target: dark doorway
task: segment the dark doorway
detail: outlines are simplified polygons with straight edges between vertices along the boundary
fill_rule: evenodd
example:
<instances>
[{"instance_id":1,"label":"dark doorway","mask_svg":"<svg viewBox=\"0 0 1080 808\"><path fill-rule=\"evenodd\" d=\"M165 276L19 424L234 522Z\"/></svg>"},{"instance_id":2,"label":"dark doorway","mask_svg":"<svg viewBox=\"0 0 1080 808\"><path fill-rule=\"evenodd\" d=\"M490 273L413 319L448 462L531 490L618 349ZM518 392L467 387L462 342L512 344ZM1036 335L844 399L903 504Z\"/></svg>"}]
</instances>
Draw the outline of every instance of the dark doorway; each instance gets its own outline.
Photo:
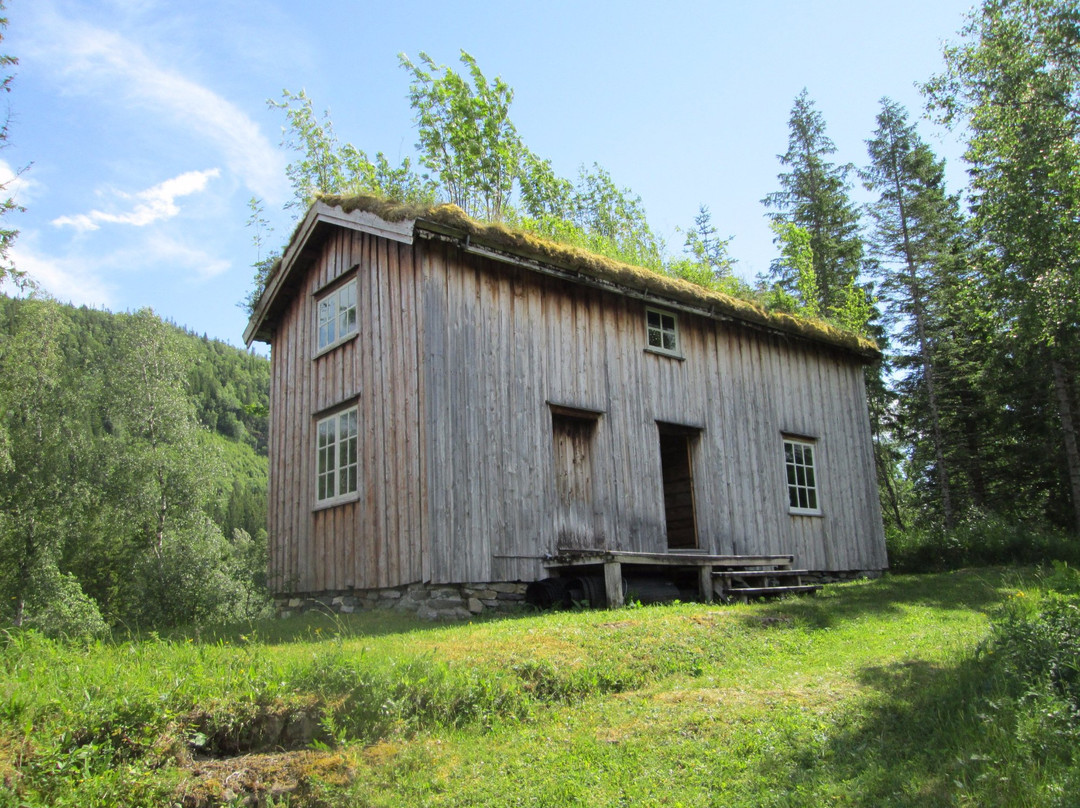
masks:
<instances>
[{"instance_id":1,"label":"dark doorway","mask_svg":"<svg viewBox=\"0 0 1080 808\"><path fill-rule=\"evenodd\" d=\"M696 438L698 431L690 428L664 424L658 424L666 523L667 545L669 549L694 549L698 547L691 454L691 441Z\"/></svg>"}]
</instances>

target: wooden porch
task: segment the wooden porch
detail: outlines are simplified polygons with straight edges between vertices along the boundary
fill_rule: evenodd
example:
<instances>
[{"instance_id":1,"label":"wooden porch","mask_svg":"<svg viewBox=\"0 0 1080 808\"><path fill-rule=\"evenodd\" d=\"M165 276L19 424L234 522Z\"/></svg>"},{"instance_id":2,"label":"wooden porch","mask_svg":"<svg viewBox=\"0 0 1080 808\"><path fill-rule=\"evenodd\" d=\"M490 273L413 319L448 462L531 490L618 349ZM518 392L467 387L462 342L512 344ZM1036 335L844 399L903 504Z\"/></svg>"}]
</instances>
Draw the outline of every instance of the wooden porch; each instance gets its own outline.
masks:
<instances>
[{"instance_id":1,"label":"wooden porch","mask_svg":"<svg viewBox=\"0 0 1080 808\"><path fill-rule=\"evenodd\" d=\"M644 572L691 574L696 577L698 595L701 602L744 602L755 598L817 592L821 585L802 582L809 571L792 568L793 555L710 555L684 551L657 553L581 549L561 551L543 565L552 574L563 575L573 572L602 571L607 605L612 608L623 606L625 602L624 566Z\"/></svg>"}]
</instances>

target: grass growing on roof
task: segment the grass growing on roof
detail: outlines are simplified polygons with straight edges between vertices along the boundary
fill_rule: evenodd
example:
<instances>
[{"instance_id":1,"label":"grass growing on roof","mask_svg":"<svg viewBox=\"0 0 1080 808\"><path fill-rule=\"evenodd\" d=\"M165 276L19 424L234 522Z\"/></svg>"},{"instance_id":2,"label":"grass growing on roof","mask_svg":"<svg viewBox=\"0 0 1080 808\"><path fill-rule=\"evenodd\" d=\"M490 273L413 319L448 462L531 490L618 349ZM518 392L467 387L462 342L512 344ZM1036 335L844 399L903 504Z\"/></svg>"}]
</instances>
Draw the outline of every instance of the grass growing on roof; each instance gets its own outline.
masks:
<instances>
[{"instance_id":1,"label":"grass growing on roof","mask_svg":"<svg viewBox=\"0 0 1080 808\"><path fill-rule=\"evenodd\" d=\"M722 318L729 318L755 326L834 346L871 360L880 356L875 342L843 330L823 320L809 319L766 309L756 301L747 300L650 269L632 265L570 244L566 244L497 223L482 222L469 217L457 206L446 204L429 207L407 205L369 195L322 195L315 202L341 209L345 214L359 211L373 214L388 222L416 221L421 229L426 224L451 229L488 248L580 273L617 286L646 292L700 308ZM271 277L280 270L280 263L271 270ZM290 245L300 232L299 226L290 240Z\"/></svg>"}]
</instances>

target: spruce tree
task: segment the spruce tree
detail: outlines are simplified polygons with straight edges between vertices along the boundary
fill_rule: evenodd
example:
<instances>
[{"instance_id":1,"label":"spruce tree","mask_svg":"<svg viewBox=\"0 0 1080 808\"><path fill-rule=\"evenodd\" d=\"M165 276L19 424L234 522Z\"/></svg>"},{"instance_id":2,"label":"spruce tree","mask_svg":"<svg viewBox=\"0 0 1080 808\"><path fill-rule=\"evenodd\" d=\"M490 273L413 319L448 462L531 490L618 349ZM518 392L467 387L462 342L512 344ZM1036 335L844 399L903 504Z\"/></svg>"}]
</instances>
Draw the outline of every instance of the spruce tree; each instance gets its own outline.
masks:
<instances>
[{"instance_id":1,"label":"spruce tree","mask_svg":"<svg viewBox=\"0 0 1080 808\"><path fill-rule=\"evenodd\" d=\"M787 171L778 175L781 190L768 195L761 201L773 211L767 214L774 223L794 225L809 232L821 313L828 317L842 310L848 294L858 278L863 252L858 209L849 197L851 165L830 163L829 157L836 152L836 147L826 133L824 119L804 89L796 98L790 116L788 150L778 158ZM787 293L795 293L798 280L785 262L777 262L772 269L772 277Z\"/></svg>"},{"instance_id":2,"label":"spruce tree","mask_svg":"<svg viewBox=\"0 0 1080 808\"><path fill-rule=\"evenodd\" d=\"M946 48L946 71L926 85L932 106L946 122L963 122L969 135L965 158L971 167L973 220L981 247L980 267L1000 325L996 347L1004 363L1024 358L1017 367L1025 381L1008 402L1014 413L1024 408L1032 394L1042 400L1030 403L1032 416L1019 424L1025 440L1041 446L1041 455L1049 459L1041 493L1050 495L1049 513L1070 523L1080 534L1080 418L1077 384L1080 361L1080 221L1075 214L1080 200L1080 126L1080 8L1075 0L987 0L971 15L960 43ZM1041 412L1056 413L1056 428L1049 428Z\"/></svg>"},{"instance_id":3,"label":"spruce tree","mask_svg":"<svg viewBox=\"0 0 1080 808\"><path fill-rule=\"evenodd\" d=\"M869 243L880 281L879 294L886 304L886 319L892 326L902 351L896 363L922 391L925 396L901 398L901 405L908 408L925 401L942 515L947 529L956 522L950 487L950 471L946 453L933 334L935 327L932 299L942 272L952 267L952 245L959 227L958 200L946 194L943 182L944 166L921 139L903 107L885 97L877 118L877 130L867 143L870 165L861 173L866 189L878 193L878 199L867 207L874 223Z\"/></svg>"}]
</instances>

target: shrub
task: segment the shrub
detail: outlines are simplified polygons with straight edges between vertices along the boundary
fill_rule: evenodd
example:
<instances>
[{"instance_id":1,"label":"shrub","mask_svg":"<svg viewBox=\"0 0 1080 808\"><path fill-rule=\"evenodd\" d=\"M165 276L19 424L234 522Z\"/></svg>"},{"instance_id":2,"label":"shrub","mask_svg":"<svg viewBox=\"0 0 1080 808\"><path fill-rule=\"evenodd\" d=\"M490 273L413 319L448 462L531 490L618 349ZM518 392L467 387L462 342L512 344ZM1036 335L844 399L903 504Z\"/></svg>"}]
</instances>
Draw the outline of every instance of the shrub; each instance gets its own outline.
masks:
<instances>
[{"instance_id":1,"label":"shrub","mask_svg":"<svg viewBox=\"0 0 1080 808\"><path fill-rule=\"evenodd\" d=\"M28 614L25 624L28 628L33 628L50 637L76 639L100 637L108 632L108 628L95 602L85 594L73 575L61 573L52 566L40 571L34 582L33 594L27 605Z\"/></svg>"},{"instance_id":2,"label":"shrub","mask_svg":"<svg viewBox=\"0 0 1080 808\"><path fill-rule=\"evenodd\" d=\"M1022 590L1013 596L994 622L993 630L984 650L989 664L988 673L996 679L1005 696L995 704L1000 709L1008 705L1002 714L1012 714L1017 738L1023 748L1043 760L1055 759L1070 763L1080 742L1080 573L1064 564L1057 564L1045 582L1050 590L1044 597L1028 597Z\"/></svg>"},{"instance_id":3,"label":"shrub","mask_svg":"<svg viewBox=\"0 0 1080 808\"><path fill-rule=\"evenodd\" d=\"M1057 560L1075 564L1080 563L1080 546L1059 530L1037 522L1017 522L989 512L972 510L950 531L938 528L923 530L891 531L886 537L891 569L896 572L917 573L937 572L972 566L1003 565L1038 565Z\"/></svg>"}]
</instances>

